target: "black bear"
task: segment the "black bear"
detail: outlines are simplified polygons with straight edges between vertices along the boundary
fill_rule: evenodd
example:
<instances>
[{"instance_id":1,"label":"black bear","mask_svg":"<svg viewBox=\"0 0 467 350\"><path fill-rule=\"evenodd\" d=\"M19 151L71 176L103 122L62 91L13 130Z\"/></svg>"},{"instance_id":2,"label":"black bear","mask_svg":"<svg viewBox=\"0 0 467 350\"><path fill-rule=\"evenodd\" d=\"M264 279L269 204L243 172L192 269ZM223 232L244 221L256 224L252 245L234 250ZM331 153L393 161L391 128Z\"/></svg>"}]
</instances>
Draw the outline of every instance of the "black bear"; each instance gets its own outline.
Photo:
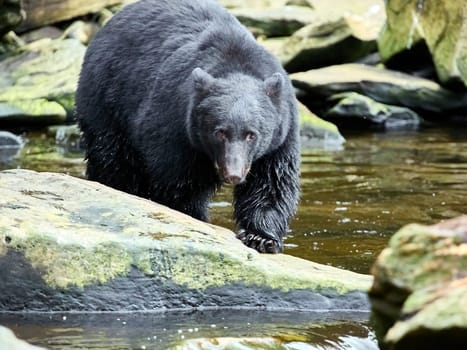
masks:
<instances>
[{"instance_id":1,"label":"black bear","mask_svg":"<svg viewBox=\"0 0 467 350\"><path fill-rule=\"evenodd\" d=\"M283 251L283 237L296 210L299 196L299 135L295 94L289 79L277 59L257 44L253 36L231 15L213 0L142 0L124 8L110 20L89 45L82 68L76 98L76 114L85 140L88 178L118 189L158 202L202 220L208 221L208 205L213 195L223 182L234 185L234 216L240 230L237 236L248 246L262 252L277 253Z\"/></svg>"}]
</instances>

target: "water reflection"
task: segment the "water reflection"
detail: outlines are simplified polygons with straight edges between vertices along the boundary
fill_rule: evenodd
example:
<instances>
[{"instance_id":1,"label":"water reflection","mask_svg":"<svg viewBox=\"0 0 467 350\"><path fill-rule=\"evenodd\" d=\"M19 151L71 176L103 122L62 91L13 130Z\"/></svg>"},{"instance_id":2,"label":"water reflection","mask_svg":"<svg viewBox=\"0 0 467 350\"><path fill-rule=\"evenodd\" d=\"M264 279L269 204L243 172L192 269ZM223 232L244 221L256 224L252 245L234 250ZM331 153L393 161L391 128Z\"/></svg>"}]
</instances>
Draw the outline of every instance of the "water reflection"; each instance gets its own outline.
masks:
<instances>
[{"instance_id":1,"label":"water reflection","mask_svg":"<svg viewBox=\"0 0 467 350\"><path fill-rule=\"evenodd\" d=\"M270 337L278 340L285 345L290 344L290 349L377 349L374 335L366 323L368 313L299 313L236 310L204 310L206 311L161 313L55 314L4 315L0 317L2 324L12 329L19 337L37 345L45 346L51 349L168 349L177 344L192 339L225 337L248 338L261 338Z\"/></svg>"}]
</instances>

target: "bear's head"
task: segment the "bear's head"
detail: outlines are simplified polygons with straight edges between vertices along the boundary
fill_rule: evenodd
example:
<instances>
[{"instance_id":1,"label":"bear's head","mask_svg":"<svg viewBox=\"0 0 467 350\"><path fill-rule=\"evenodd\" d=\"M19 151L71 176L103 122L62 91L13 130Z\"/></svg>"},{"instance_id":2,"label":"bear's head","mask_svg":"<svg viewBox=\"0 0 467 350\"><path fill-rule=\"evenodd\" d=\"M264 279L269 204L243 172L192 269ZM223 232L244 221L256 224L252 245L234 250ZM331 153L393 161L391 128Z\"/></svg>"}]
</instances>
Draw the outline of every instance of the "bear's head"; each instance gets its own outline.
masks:
<instances>
[{"instance_id":1,"label":"bear's head","mask_svg":"<svg viewBox=\"0 0 467 350\"><path fill-rule=\"evenodd\" d=\"M191 86L193 90L187 120L187 130L192 146L208 155L225 183L236 185L244 182L253 162L279 146L284 141L290 120L287 113L284 92L285 79L281 73L276 73L263 80L244 74L236 73L220 78L215 78L201 68L195 68L191 75Z\"/></svg>"}]
</instances>

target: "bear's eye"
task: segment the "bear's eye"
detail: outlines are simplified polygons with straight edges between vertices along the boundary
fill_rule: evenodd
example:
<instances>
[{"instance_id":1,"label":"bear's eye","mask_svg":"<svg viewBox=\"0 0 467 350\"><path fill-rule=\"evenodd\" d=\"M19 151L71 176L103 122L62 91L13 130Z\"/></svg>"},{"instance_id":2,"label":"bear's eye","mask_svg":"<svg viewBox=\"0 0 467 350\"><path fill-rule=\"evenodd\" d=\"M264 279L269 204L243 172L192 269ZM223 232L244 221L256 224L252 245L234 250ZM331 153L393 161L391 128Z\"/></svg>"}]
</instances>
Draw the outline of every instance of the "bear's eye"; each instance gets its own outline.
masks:
<instances>
[{"instance_id":1,"label":"bear's eye","mask_svg":"<svg viewBox=\"0 0 467 350\"><path fill-rule=\"evenodd\" d=\"M247 132L245 138L247 142L252 142L256 140L257 136L254 132Z\"/></svg>"},{"instance_id":2,"label":"bear's eye","mask_svg":"<svg viewBox=\"0 0 467 350\"><path fill-rule=\"evenodd\" d=\"M227 134L226 130L222 129L217 129L214 134L217 139L221 141L223 141L227 139Z\"/></svg>"}]
</instances>

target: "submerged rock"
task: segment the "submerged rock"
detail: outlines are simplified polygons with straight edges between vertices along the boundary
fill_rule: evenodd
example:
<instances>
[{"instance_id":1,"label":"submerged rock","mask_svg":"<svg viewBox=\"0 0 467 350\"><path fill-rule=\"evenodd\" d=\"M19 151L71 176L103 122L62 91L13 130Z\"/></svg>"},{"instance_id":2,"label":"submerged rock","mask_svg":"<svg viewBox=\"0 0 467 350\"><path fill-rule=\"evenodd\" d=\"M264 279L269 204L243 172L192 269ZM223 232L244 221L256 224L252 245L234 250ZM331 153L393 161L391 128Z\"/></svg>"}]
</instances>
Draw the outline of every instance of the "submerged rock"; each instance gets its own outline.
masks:
<instances>
[{"instance_id":1,"label":"submerged rock","mask_svg":"<svg viewBox=\"0 0 467 350\"><path fill-rule=\"evenodd\" d=\"M12 331L7 328L0 326L0 349L9 350L45 350L44 348L31 345L24 341L17 338Z\"/></svg>"},{"instance_id":2,"label":"submerged rock","mask_svg":"<svg viewBox=\"0 0 467 350\"><path fill-rule=\"evenodd\" d=\"M410 130L417 129L422 121L418 114L408 108L379 103L368 97L355 93L343 93L331 96L330 101L338 101L326 114L326 119L331 121L346 128L370 128L388 130Z\"/></svg>"},{"instance_id":3,"label":"submerged rock","mask_svg":"<svg viewBox=\"0 0 467 350\"><path fill-rule=\"evenodd\" d=\"M300 127L301 145L301 149L317 148L336 149L340 149L345 142L345 138L341 134L335 124L333 124L320 118L310 111L306 106L299 102L298 106Z\"/></svg>"},{"instance_id":4,"label":"submerged rock","mask_svg":"<svg viewBox=\"0 0 467 350\"><path fill-rule=\"evenodd\" d=\"M212 338L190 339L172 347L168 350L221 350L236 349L251 350L272 349L276 350L287 349L279 339L271 338L230 338L224 337L226 338Z\"/></svg>"},{"instance_id":5,"label":"submerged rock","mask_svg":"<svg viewBox=\"0 0 467 350\"><path fill-rule=\"evenodd\" d=\"M5 131L0 131L0 163L7 163L13 159L17 157L24 144L23 140L19 137L9 132Z\"/></svg>"},{"instance_id":6,"label":"submerged rock","mask_svg":"<svg viewBox=\"0 0 467 350\"><path fill-rule=\"evenodd\" d=\"M433 226L409 225L403 228L392 237L387 248L380 254L373 268L375 279L370 292L372 307L379 330L379 338L384 348L395 349L445 348L459 349L467 347L467 281L465 277L467 273L467 216L461 216Z\"/></svg>"},{"instance_id":7,"label":"submerged rock","mask_svg":"<svg viewBox=\"0 0 467 350\"><path fill-rule=\"evenodd\" d=\"M64 148L69 151L82 151L81 131L76 123L72 125L55 125L47 127L47 134L55 139L55 144Z\"/></svg>"},{"instance_id":8,"label":"submerged rock","mask_svg":"<svg viewBox=\"0 0 467 350\"><path fill-rule=\"evenodd\" d=\"M295 86L306 93L305 99L311 103L315 100L321 101L323 97L328 97L343 92L356 92L367 96L379 102L394 105L402 106L419 111L424 111L438 114L449 113L467 109L467 93L456 93L443 88L438 84L429 80L394 71L361 64L343 64L292 74L291 78ZM441 121L446 121L446 115L440 115Z\"/></svg>"},{"instance_id":9,"label":"submerged rock","mask_svg":"<svg viewBox=\"0 0 467 350\"><path fill-rule=\"evenodd\" d=\"M6 59L0 62L0 117L3 122L13 126L18 125L22 126L42 124L42 125L62 123L72 112L74 101L74 95L81 65L84 56L85 48L79 41L70 39L64 40L49 40L46 39L26 45L23 53Z\"/></svg>"},{"instance_id":10,"label":"submerged rock","mask_svg":"<svg viewBox=\"0 0 467 350\"><path fill-rule=\"evenodd\" d=\"M429 49L439 78L444 83L459 83L467 87L467 3L463 0L440 0L436 1L404 0L386 0L387 23L379 38L379 49L382 59L387 60L404 51L412 49L417 43L423 41ZM415 60L420 59L414 56Z\"/></svg>"},{"instance_id":11,"label":"submerged rock","mask_svg":"<svg viewBox=\"0 0 467 350\"><path fill-rule=\"evenodd\" d=\"M0 311L95 311L164 310L185 308L228 307L314 310L364 310L368 307L365 293L371 282L371 277L283 255L264 255L244 246L231 231L202 222L152 202L92 182L54 173L39 173L23 170L1 171L0 182L0 279Z\"/></svg>"}]
</instances>

